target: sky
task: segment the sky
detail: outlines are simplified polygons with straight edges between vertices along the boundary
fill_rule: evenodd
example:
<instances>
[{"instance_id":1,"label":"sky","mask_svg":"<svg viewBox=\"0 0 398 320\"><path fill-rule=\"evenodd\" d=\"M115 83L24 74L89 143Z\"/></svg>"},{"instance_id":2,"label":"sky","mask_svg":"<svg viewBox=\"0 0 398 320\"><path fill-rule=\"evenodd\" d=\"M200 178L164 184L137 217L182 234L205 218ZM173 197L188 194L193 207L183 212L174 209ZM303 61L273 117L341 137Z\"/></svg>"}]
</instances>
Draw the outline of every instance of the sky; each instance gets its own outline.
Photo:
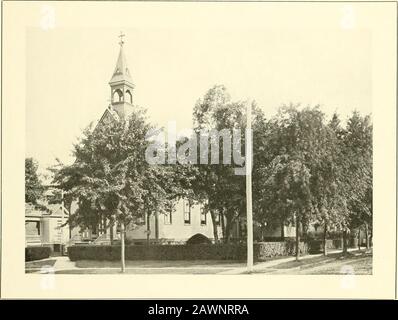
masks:
<instances>
[{"instance_id":1,"label":"sky","mask_svg":"<svg viewBox=\"0 0 398 320\"><path fill-rule=\"evenodd\" d=\"M166 126L169 121L175 121L179 130L192 127L192 112L196 101L204 95L208 89L217 84L224 84L234 100L255 100L268 117L272 116L282 104L290 102L313 106L320 103L322 111L329 115L336 110L345 120L355 108L363 114L372 113L371 34L365 30L359 29L330 28L326 29L274 28L255 26L244 28L229 26L202 27L194 24L184 27L151 26L148 22L144 27L114 28L28 28L26 34L26 155L37 159L42 169L55 163L55 157L66 163L71 163L73 144L90 122L98 120L109 103L110 95L109 81L115 66L119 50L119 33L123 30L125 54L135 88L133 94L134 104L147 108L150 121L160 126Z\"/></svg>"}]
</instances>

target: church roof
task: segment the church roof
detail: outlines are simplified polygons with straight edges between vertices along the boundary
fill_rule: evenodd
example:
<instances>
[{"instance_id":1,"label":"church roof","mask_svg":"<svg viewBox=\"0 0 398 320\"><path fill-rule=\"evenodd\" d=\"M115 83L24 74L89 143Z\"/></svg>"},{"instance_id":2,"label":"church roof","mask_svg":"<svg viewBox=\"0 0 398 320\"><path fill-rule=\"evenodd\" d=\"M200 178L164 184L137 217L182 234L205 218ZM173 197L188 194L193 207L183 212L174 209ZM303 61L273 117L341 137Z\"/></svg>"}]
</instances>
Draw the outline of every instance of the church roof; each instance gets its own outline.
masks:
<instances>
[{"instance_id":1,"label":"church roof","mask_svg":"<svg viewBox=\"0 0 398 320\"><path fill-rule=\"evenodd\" d=\"M100 119L97 123L94 128L94 131L100 126L107 123L111 121L118 121L121 119L115 110L114 111L111 105L109 105L107 109L104 112Z\"/></svg>"},{"instance_id":2,"label":"church roof","mask_svg":"<svg viewBox=\"0 0 398 320\"><path fill-rule=\"evenodd\" d=\"M130 72L127 66L127 62L124 53L123 47L123 43L121 43L120 48L120 50L115 69L113 73L112 77L109 83L111 84L114 83L125 81L131 84L133 84L132 78L131 77Z\"/></svg>"}]
</instances>

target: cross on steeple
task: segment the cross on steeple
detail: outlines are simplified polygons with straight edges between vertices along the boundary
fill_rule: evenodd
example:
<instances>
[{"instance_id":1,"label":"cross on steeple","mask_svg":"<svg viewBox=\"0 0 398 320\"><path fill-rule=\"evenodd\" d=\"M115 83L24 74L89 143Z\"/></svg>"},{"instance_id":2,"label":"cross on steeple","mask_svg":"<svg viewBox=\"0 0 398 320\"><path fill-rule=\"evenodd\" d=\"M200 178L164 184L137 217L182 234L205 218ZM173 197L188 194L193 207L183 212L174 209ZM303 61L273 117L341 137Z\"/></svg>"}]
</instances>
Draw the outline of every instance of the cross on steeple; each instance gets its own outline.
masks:
<instances>
[{"instance_id":1,"label":"cross on steeple","mask_svg":"<svg viewBox=\"0 0 398 320\"><path fill-rule=\"evenodd\" d=\"M120 43L119 41L120 46L123 46L124 43L123 38L125 35L125 33L124 35L121 31L120 34L118 37L120 38Z\"/></svg>"}]
</instances>

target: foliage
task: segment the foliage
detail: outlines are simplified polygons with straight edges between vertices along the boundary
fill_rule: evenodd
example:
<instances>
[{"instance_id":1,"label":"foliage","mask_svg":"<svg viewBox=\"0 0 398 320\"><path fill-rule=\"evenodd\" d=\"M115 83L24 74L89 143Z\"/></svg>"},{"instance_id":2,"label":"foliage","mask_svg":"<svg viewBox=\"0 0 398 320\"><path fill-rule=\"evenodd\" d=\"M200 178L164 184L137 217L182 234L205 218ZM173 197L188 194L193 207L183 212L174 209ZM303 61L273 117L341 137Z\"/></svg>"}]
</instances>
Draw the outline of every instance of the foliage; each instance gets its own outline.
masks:
<instances>
[{"instance_id":1,"label":"foliage","mask_svg":"<svg viewBox=\"0 0 398 320\"><path fill-rule=\"evenodd\" d=\"M38 172L38 165L37 161L32 158L26 158L25 161L25 202L30 204L37 205L43 194L44 188L40 179Z\"/></svg>"},{"instance_id":2,"label":"foliage","mask_svg":"<svg viewBox=\"0 0 398 320\"><path fill-rule=\"evenodd\" d=\"M42 246L38 246L32 247L34 246L30 247L26 247L25 250L25 261L31 261L43 259L48 258L51 254L52 250L51 247Z\"/></svg>"},{"instance_id":3,"label":"foliage","mask_svg":"<svg viewBox=\"0 0 398 320\"><path fill-rule=\"evenodd\" d=\"M235 244L229 243L227 244L212 244L178 245L136 245L126 246L126 260L242 260L246 259L246 246L243 244ZM120 246L109 246L80 245L67 248L70 261L85 260L111 260L116 261L120 259ZM292 242L272 242L268 243L264 242L262 243L254 244L255 261L264 261L270 257L292 255L294 254L294 247ZM300 249L302 253L307 253L307 247L304 243L300 243Z\"/></svg>"},{"instance_id":4,"label":"foliage","mask_svg":"<svg viewBox=\"0 0 398 320\"><path fill-rule=\"evenodd\" d=\"M226 142L221 138L218 146L219 164L212 164L211 161L213 149L209 154L209 164L199 164L197 167L198 171L198 175L193 184L194 192L200 197L205 200L207 210L210 211L213 220L214 232L214 238L217 239L217 224L215 221L216 214L220 215L222 232L225 242L230 240L232 227L237 219L245 210L246 205L245 188L245 175L236 175L236 169L241 168L244 163L238 164L233 161L229 164L224 161L223 147ZM246 127L246 119L247 101L232 101L225 87L219 85L213 87L205 94L203 98L198 100L195 106L193 115L194 121L194 130L199 133L205 131L210 132L209 136L209 146L214 136L210 133L214 129L218 131L227 130L233 137L233 130L240 130L241 134L240 138L244 138L244 134ZM256 130L258 121L260 123L263 119L263 115L260 109L252 102L254 121L253 129ZM232 150L242 153L245 148L245 139L239 139L244 141L240 146L232 143L233 147Z\"/></svg>"},{"instance_id":5,"label":"foliage","mask_svg":"<svg viewBox=\"0 0 398 320\"><path fill-rule=\"evenodd\" d=\"M123 223L132 227L143 222L144 214L150 214L155 211L162 212L170 206L171 196L176 193L174 180L178 179L173 173L173 168L160 165L149 165L145 159L145 150L149 142L144 138L153 127L147 123L144 110L137 110L128 119L103 123L97 126L95 130L87 129L79 143L75 145L74 152L76 159L75 163L70 166L62 166L55 172L55 182L78 202L77 212L71 216L70 224L88 227L96 225L101 219L106 218L112 222Z\"/></svg>"}]
</instances>

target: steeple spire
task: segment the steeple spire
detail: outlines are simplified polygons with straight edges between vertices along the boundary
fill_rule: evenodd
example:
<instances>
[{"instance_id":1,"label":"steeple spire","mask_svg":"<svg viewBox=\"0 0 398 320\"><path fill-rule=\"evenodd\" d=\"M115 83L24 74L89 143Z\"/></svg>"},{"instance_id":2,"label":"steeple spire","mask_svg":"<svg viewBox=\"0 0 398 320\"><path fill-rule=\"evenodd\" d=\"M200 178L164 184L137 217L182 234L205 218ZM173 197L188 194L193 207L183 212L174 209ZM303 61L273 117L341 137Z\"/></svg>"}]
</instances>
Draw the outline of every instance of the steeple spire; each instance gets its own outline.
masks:
<instances>
[{"instance_id":1,"label":"steeple spire","mask_svg":"<svg viewBox=\"0 0 398 320\"><path fill-rule=\"evenodd\" d=\"M117 61L112 77L109 83L111 85L118 82L122 81L126 81L130 83L131 84L133 84L131 77L130 72L127 66L127 62L124 53L123 45L124 45L123 37L125 36L122 32L119 36L121 40L120 41L119 43L120 47L119 55Z\"/></svg>"},{"instance_id":2,"label":"steeple spire","mask_svg":"<svg viewBox=\"0 0 398 320\"><path fill-rule=\"evenodd\" d=\"M124 43L123 38L123 37L126 35L121 32L119 36L120 38L120 42L119 43L121 47L122 47Z\"/></svg>"},{"instance_id":3,"label":"steeple spire","mask_svg":"<svg viewBox=\"0 0 398 320\"><path fill-rule=\"evenodd\" d=\"M119 54L113 74L109 84L111 88L111 104L113 108L118 114L120 117L124 118L126 114L128 114L132 107L133 100L132 96L134 85L131 77L130 72L127 66L127 62L124 53L124 42L123 37L125 36L121 31L120 38L120 43L119 41L120 49Z\"/></svg>"}]
</instances>

